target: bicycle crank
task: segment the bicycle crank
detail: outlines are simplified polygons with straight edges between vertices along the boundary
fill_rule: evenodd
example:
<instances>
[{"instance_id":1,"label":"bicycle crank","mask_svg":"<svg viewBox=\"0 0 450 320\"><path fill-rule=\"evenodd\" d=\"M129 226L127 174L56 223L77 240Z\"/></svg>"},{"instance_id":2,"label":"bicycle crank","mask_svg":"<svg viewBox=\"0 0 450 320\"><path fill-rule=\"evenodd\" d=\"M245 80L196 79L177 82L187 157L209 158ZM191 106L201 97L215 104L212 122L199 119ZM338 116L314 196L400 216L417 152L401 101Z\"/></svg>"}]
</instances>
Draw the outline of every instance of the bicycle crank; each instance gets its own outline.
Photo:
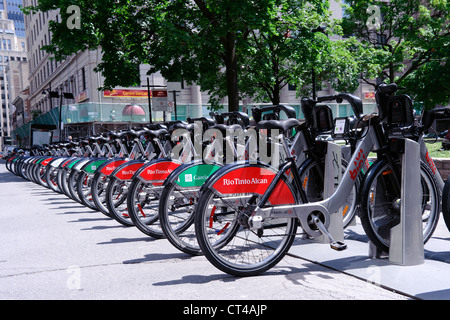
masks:
<instances>
[{"instance_id":1,"label":"bicycle crank","mask_svg":"<svg viewBox=\"0 0 450 320\"><path fill-rule=\"evenodd\" d=\"M311 215L312 221L322 234L327 237L330 243L330 247L335 250L340 251L347 249L347 246L344 242L340 241L336 241L329 232L317 214L312 213Z\"/></svg>"}]
</instances>

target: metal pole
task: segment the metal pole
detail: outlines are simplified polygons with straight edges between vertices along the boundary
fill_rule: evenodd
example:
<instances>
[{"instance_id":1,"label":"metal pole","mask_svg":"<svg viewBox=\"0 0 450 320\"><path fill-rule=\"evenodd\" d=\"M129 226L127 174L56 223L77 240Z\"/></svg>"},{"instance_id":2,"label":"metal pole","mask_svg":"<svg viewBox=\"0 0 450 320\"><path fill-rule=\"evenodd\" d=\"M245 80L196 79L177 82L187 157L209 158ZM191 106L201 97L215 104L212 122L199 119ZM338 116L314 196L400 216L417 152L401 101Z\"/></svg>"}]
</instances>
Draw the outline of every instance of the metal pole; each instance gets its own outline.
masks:
<instances>
[{"instance_id":1,"label":"metal pole","mask_svg":"<svg viewBox=\"0 0 450 320\"><path fill-rule=\"evenodd\" d=\"M316 98L316 80L315 69L313 65L312 70L312 95L314 101Z\"/></svg>"},{"instance_id":2,"label":"metal pole","mask_svg":"<svg viewBox=\"0 0 450 320\"><path fill-rule=\"evenodd\" d=\"M171 91L169 91L173 93L174 105L175 120L177 120L177 109L176 94L178 92L179 92L181 91L173 90Z\"/></svg>"},{"instance_id":3,"label":"metal pole","mask_svg":"<svg viewBox=\"0 0 450 320\"><path fill-rule=\"evenodd\" d=\"M59 117L59 121L58 125L59 131L59 142L63 141L62 140L62 128L61 124L62 116L62 102L63 94L61 91L60 96L60 102Z\"/></svg>"},{"instance_id":4,"label":"metal pole","mask_svg":"<svg viewBox=\"0 0 450 320\"><path fill-rule=\"evenodd\" d=\"M149 123L152 124L152 115L151 100L151 96L150 87L149 78L147 78L147 86L148 96L149 112Z\"/></svg>"}]
</instances>

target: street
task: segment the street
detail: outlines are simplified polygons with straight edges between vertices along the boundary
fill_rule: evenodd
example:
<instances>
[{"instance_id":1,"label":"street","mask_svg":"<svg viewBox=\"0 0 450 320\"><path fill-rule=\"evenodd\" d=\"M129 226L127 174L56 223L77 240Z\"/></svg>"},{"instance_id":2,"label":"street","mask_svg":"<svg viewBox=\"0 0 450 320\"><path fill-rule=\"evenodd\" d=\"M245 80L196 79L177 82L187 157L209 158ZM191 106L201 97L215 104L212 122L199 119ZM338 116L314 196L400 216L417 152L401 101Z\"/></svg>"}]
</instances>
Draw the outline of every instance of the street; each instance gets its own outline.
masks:
<instances>
[{"instance_id":1,"label":"street","mask_svg":"<svg viewBox=\"0 0 450 320\"><path fill-rule=\"evenodd\" d=\"M3 159L0 164L0 201L1 205L0 222L0 299L91 300L105 299L120 300L137 299L186 301L186 308L191 306L189 300L328 300L404 300L418 298L440 298L438 292L444 292L443 298L448 299L448 271L450 267L445 257L449 251L446 247L450 233L441 221L432 240L425 247L426 255L438 257L436 261L427 257L426 264L412 267L392 266L387 262L367 257L367 245L364 241L364 235L354 236L360 226L351 227L352 238L346 251L337 252L322 244L294 244L290 255L286 257L274 268L260 276L244 278L237 278L223 273L215 268L202 256L192 257L177 250L165 239L154 239L144 235L135 227L125 227L101 213L86 208L63 195L15 176L7 171ZM422 282L428 282L427 277L436 277L440 274L430 270L436 263L442 277L441 285L445 288L437 288L435 294L416 288L420 294L400 288L384 280L386 272L398 272L403 275L412 270L422 274ZM188 308L187 312L196 311ZM442 246L438 250L436 244Z\"/></svg>"}]
</instances>

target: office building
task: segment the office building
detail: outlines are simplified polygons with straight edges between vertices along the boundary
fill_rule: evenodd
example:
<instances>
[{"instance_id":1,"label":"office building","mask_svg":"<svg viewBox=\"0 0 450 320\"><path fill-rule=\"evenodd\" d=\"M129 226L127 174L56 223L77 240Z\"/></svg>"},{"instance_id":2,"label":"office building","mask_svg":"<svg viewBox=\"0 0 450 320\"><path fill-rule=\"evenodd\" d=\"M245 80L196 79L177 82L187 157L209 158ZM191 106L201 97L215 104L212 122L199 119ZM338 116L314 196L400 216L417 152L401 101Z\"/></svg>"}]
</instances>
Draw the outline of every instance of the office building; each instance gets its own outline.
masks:
<instances>
[{"instance_id":1,"label":"office building","mask_svg":"<svg viewBox=\"0 0 450 320\"><path fill-rule=\"evenodd\" d=\"M1 136L0 143L1 148L11 135L12 127L11 118L14 112L11 102L14 100L16 93L24 88L18 88L22 85L26 86L27 84L17 80L17 73L24 74L24 66L27 62L26 41L24 37L17 36L23 32L16 32L16 25L22 29L20 21L15 22L7 17L11 17L19 21L20 14L13 14L14 10L10 10L13 6L8 2L7 11L2 9L0 2L0 106L1 110L0 115ZM4 1L3 8L6 8L6 1ZM14 6L15 9L19 6Z\"/></svg>"}]
</instances>

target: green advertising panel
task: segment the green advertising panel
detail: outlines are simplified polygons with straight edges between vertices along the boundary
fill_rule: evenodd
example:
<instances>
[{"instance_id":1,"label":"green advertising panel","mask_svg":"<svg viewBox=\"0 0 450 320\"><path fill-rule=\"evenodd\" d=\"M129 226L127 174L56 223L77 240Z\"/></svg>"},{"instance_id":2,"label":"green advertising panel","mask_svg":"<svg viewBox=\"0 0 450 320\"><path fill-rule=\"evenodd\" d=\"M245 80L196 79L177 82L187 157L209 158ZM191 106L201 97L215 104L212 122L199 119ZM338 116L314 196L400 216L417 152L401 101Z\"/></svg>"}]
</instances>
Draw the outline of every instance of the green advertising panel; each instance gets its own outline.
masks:
<instances>
[{"instance_id":1,"label":"green advertising panel","mask_svg":"<svg viewBox=\"0 0 450 320\"><path fill-rule=\"evenodd\" d=\"M207 179L213 173L221 167L216 165L210 164L199 164L188 168L179 174L178 179L176 182L179 186L184 187L198 187L202 185Z\"/></svg>"},{"instance_id":2,"label":"green advertising panel","mask_svg":"<svg viewBox=\"0 0 450 320\"><path fill-rule=\"evenodd\" d=\"M95 173L96 169L102 164L106 161L106 159L102 159L102 160L95 161L86 166L86 168L84 168L84 171L88 173Z\"/></svg>"}]
</instances>

